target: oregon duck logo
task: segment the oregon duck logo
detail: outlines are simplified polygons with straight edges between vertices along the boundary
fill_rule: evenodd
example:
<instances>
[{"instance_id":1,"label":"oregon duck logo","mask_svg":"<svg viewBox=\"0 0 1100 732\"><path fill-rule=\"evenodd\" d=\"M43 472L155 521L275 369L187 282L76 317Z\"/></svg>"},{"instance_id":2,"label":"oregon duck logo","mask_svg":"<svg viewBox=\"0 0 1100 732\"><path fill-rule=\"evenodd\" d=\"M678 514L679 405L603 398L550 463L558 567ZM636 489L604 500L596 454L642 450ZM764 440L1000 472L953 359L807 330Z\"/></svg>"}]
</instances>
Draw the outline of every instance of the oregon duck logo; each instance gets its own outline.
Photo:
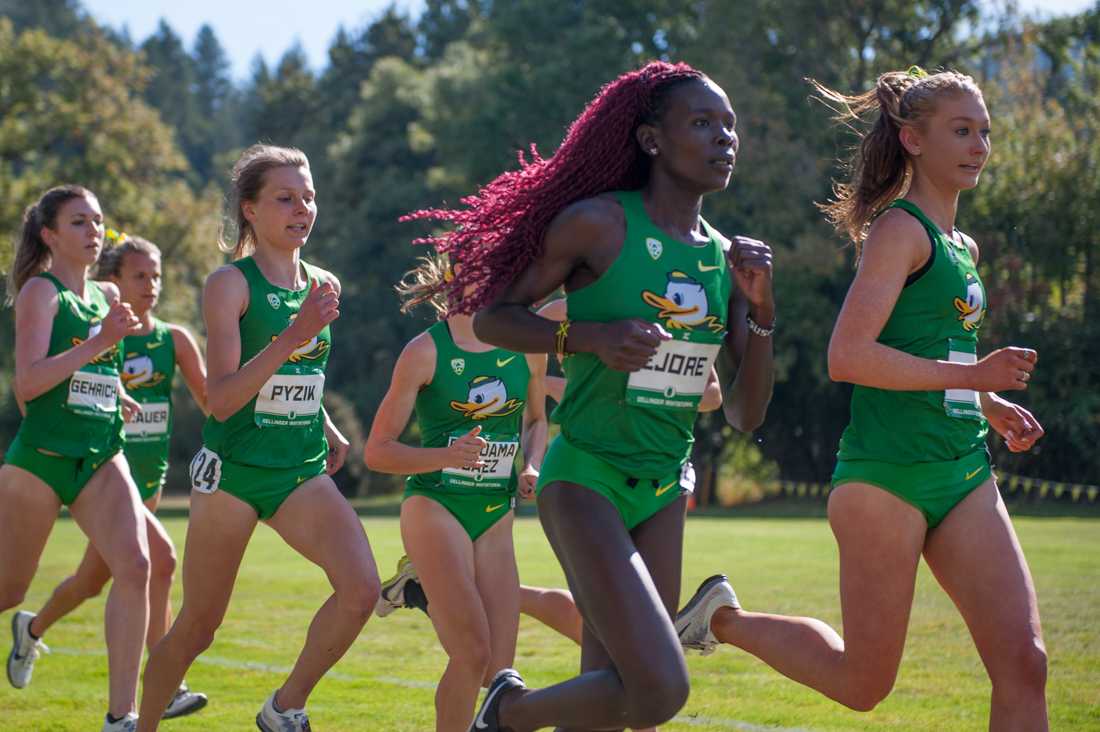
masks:
<instances>
[{"instance_id":1,"label":"oregon duck logo","mask_svg":"<svg viewBox=\"0 0 1100 732\"><path fill-rule=\"evenodd\" d=\"M89 363L94 364L109 364L115 360L119 353L119 346L116 344L106 350L100 353L91 359ZM96 322L89 326L88 339L92 338L100 332L102 326L101 322ZM71 346L78 346L86 341L77 337L71 337Z\"/></svg>"},{"instance_id":2,"label":"oregon duck logo","mask_svg":"<svg viewBox=\"0 0 1100 732\"><path fill-rule=\"evenodd\" d=\"M642 299L649 305L658 309L658 318L665 321L665 325L671 329L693 330L699 325L717 333L723 331L724 327L717 317L708 314L708 302L704 285L681 271L674 271L669 274L665 292L662 296L647 290L642 291Z\"/></svg>"},{"instance_id":3,"label":"oregon duck logo","mask_svg":"<svg viewBox=\"0 0 1100 732\"><path fill-rule=\"evenodd\" d=\"M301 343L292 353L287 360L292 363L298 363L302 361L310 361L320 359L329 350L329 342L316 336L306 342Z\"/></svg>"},{"instance_id":4,"label":"oregon duck logo","mask_svg":"<svg viewBox=\"0 0 1100 732\"><path fill-rule=\"evenodd\" d=\"M319 359L329 350L330 344L328 340L322 339L317 336L313 336L310 340L300 343L288 358L286 362L293 363L299 363L303 361L311 361ZM292 323L297 314L290 315L289 319ZM270 337L273 343L278 337L274 335Z\"/></svg>"},{"instance_id":5,"label":"oregon duck logo","mask_svg":"<svg viewBox=\"0 0 1100 732\"><path fill-rule=\"evenodd\" d=\"M491 417L500 417L512 414L523 407L524 401L515 398L509 399L504 382L500 378L491 376L477 376L469 382L469 389L466 402L450 401L451 408L474 420L479 421Z\"/></svg>"},{"instance_id":6,"label":"oregon duck logo","mask_svg":"<svg viewBox=\"0 0 1100 732\"><path fill-rule=\"evenodd\" d=\"M121 376L123 383L127 390L134 390L154 387L164 381L165 375L155 371L152 359L148 356L139 356L135 353L129 354L124 364Z\"/></svg>"},{"instance_id":7,"label":"oregon duck logo","mask_svg":"<svg viewBox=\"0 0 1100 732\"><path fill-rule=\"evenodd\" d=\"M955 297L953 303L963 327L967 332L976 330L980 325L984 315L984 295L981 285L973 274L967 273L966 278L967 290L966 299Z\"/></svg>"}]
</instances>

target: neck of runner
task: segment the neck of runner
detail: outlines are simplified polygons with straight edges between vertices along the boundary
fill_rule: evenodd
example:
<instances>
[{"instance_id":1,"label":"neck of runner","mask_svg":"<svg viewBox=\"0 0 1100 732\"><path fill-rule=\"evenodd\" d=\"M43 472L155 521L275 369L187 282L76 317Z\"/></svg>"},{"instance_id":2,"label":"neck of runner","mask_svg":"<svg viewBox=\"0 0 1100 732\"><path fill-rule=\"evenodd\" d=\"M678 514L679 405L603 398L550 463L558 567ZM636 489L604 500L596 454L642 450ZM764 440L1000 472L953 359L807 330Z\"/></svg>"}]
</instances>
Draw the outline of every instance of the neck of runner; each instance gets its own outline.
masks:
<instances>
[{"instance_id":1,"label":"neck of runner","mask_svg":"<svg viewBox=\"0 0 1100 732\"><path fill-rule=\"evenodd\" d=\"M279 249L259 243L254 253L253 258L264 277L274 286L292 290L300 290L306 286L307 280L300 267L299 249L285 250Z\"/></svg>"},{"instance_id":2,"label":"neck of runner","mask_svg":"<svg viewBox=\"0 0 1100 732\"><path fill-rule=\"evenodd\" d=\"M87 277L89 268L85 265L72 263L55 257L48 271L66 287L83 300L87 299L86 289L88 281Z\"/></svg>"},{"instance_id":3,"label":"neck of runner","mask_svg":"<svg viewBox=\"0 0 1100 732\"><path fill-rule=\"evenodd\" d=\"M642 192L642 199L646 212L653 224L673 238L692 245L705 242L708 238L702 227L700 220L702 201L701 195L684 190L661 178L652 178Z\"/></svg>"}]
</instances>

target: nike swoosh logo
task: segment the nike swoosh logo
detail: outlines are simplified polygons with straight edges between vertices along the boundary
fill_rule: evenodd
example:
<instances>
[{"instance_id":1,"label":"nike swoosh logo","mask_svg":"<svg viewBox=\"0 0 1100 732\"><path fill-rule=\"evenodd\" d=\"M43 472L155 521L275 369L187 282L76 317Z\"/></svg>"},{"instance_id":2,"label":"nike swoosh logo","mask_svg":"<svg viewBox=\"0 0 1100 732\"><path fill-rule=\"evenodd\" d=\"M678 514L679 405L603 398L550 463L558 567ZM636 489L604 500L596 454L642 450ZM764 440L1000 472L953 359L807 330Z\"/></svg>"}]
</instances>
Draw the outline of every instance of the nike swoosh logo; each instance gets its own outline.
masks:
<instances>
[{"instance_id":1,"label":"nike swoosh logo","mask_svg":"<svg viewBox=\"0 0 1100 732\"><path fill-rule=\"evenodd\" d=\"M984 468L978 468L971 472L966 474L964 478L964 480L968 480L970 479L979 473Z\"/></svg>"},{"instance_id":2,"label":"nike swoosh logo","mask_svg":"<svg viewBox=\"0 0 1100 732\"><path fill-rule=\"evenodd\" d=\"M148 350L152 350L160 347L164 345L164 341L159 341L155 342L151 342L146 346Z\"/></svg>"},{"instance_id":3,"label":"nike swoosh logo","mask_svg":"<svg viewBox=\"0 0 1100 732\"><path fill-rule=\"evenodd\" d=\"M701 260L697 261L698 269L701 272L708 272L720 269L722 265L705 265Z\"/></svg>"},{"instance_id":4,"label":"nike swoosh logo","mask_svg":"<svg viewBox=\"0 0 1100 732\"><path fill-rule=\"evenodd\" d=\"M490 513L500 509L506 505L505 502L497 505L491 505L486 507L485 510L486 513Z\"/></svg>"},{"instance_id":5,"label":"nike swoosh logo","mask_svg":"<svg viewBox=\"0 0 1100 732\"><path fill-rule=\"evenodd\" d=\"M502 368L514 360L518 356L514 355L504 360L498 358L496 361L496 365L498 368Z\"/></svg>"},{"instance_id":6,"label":"nike swoosh logo","mask_svg":"<svg viewBox=\"0 0 1100 732\"><path fill-rule=\"evenodd\" d=\"M658 487L655 492L655 496L659 497L678 484L678 480L675 480L664 486Z\"/></svg>"},{"instance_id":7,"label":"nike swoosh logo","mask_svg":"<svg viewBox=\"0 0 1100 732\"><path fill-rule=\"evenodd\" d=\"M500 694L505 688L505 684L501 683L489 695L485 700L479 713L475 721L474 728L478 730L488 729L488 725L485 720L485 716L492 704L494 697Z\"/></svg>"}]
</instances>

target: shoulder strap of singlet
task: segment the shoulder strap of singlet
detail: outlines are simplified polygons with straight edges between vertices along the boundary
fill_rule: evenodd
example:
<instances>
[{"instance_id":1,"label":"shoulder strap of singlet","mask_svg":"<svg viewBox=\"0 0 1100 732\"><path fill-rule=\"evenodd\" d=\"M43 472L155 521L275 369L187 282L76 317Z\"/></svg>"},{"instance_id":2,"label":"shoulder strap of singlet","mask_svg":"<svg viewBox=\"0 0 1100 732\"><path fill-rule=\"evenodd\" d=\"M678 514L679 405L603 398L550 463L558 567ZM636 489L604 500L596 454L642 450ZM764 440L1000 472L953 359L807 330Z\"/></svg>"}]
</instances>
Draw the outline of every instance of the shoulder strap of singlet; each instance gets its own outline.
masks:
<instances>
[{"instance_id":1,"label":"shoulder strap of singlet","mask_svg":"<svg viewBox=\"0 0 1100 732\"><path fill-rule=\"evenodd\" d=\"M627 223L628 230L630 220L638 220L640 216L644 219L646 216L640 190L620 190L612 193L622 206Z\"/></svg>"},{"instance_id":2,"label":"shoulder strap of singlet","mask_svg":"<svg viewBox=\"0 0 1100 732\"><path fill-rule=\"evenodd\" d=\"M250 255L245 257L231 261L229 264L239 270L245 277L247 282L252 276L258 273L258 268L254 260Z\"/></svg>"},{"instance_id":3,"label":"shoulder strap of singlet","mask_svg":"<svg viewBox=\"0 0 1100 732\"><path fill-rule=\"evenodd\" d=\"M428 328L427 331L436 347L437 353L437 359L444 349L453 345L453 340L446 320L439 320Z\"/></svg>"},{"instance_id":4,"label":"shoulder strap of singlet","mask_svg":"<svg viewBox=\"0 0 1100 732\"><path fill-rule=\"evenodd\" d=\"M62 284L58 278L48 271L42 271L35 276L44 278L50 281L54 286L59 294L68 289Z\"/></svg>"},{"instance_id":5,"label":"shoulder strap of singlet","mask_svg":"<svg viewBox=\"0 0 1100 732\"><path fill-rule=\"evenodd\" d=\"M300 265L308 283L316 282L319 286L322 281L322 277L321 277L323 270L310 264L304 260L299 260Z\"/></svg>"},{"instance_id":6,"label":"shoulder strap of singlet","mask_svg":"<svg viewBox=\"0 0 1100 732\"><path fill-rule=\"evenodd\" d=\"M905 199L896 199L887 206L884 211L893 208L903 210L915 218L921 223L929 237L931 248L929 257L921 267L907 276L904 287L908 287L917 281L930 270L935 261L937 250L936 240L942 233L937 225L928 218L918 206Z\"/></svg>"},{"instance_id":7,"label":"shoulder strap of singlet","mask_svg":"<svg viewBox=\"0 0 1100 732\"><path fill-rule=\"evenodd\" d=\"M700 222L703 229L709 237L720 249L724 253L728 252L732 245L731 240L723 235L706 221L706 219L700 216Z\"/></svg>"},{"instance_id":8,"label":"shoulder strap of singlet","mask_svg":"<svg viewBox=\"0 0 1100 732\"><path fill-rule=\"evenodd\" d=\"M930 235L940 235L943 233L935 223L930 220L918 206L910 201L903 199L896 199L887 206L884 211L893 208L897 208L905 211L919 220Z\"/></svg>"},{"instance_id":9,"label":"shoulder strap of singlet","mask_svg":"<svg viewBox=\"0 0 1100 732\"><path fill-rule=\"evenodd\" d=\"M165 341L174 354L174 342L171 331L167 322L161 320L153 315L154 328L157 333L158 331L158 337Z\"/></svg>"}]
</instances>

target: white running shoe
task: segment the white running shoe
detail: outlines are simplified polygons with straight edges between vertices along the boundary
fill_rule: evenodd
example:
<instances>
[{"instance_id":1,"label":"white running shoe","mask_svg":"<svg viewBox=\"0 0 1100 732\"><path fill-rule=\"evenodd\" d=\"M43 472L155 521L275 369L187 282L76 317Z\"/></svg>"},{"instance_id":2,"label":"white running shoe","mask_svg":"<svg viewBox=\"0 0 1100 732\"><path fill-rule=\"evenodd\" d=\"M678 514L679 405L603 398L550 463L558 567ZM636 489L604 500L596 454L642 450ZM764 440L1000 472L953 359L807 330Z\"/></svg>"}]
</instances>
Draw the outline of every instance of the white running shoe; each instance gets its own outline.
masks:
<instances>
[{"instance_id":1,"label":"white running shoe","mask_svg":"<svg viewBox=\"0 0 1100 732\"><path fill-rule=\"evenodd\" d=\"M405 586L411 580L418 580L418 576L408 556L402 556L398 561L395 575L382 584L380 595L375 607L375 614L379 617L385 617L397 609L406 607L405 598Z\"/></svg>"},{"instance_id":2,"label":"white running shoe","mask_svg":"<svg viewBox=\"0 0 1100 732\"><path fill-rule=\"evenodd\" d=\"M257 727L264 732L311 732L308 716L304 709L288 709L280 712L275 709L274 703L275 693L273 693L265 702L256 718Z\"/></svg>"},{"instance_id":3,"label":"white running shoe","mask_svg":"<svg viewBox=\"0 0 1100 732\"><path fill-rule=\"evenodd\" d=\"M30 683L35 662L41 653L49 653L49 648L39 639L35 639L30 635L29 626L36 614L26 611L17 611L13 617L12 626L13 646L7 662L7 675L12 686L18 689L24 688Z\"/></svg>"},{"instance_id":4,"label":"white running shoe","mask_svg":"<svg viewBox=\"0 0 1100 732\"><path fill-rule=\"evenodd\" d=\"M674 624L683 649L699 650L703 656L712 654L719 644L711 629L711 621L715 612L721 607L740 608L736 595L726 576L720 574L709 577L704 581L677 616Z\"/></svg>"},{"instance_id":5,"label":"white running shoe","mask_svg":"<svg viewBox=\"0 0 1100 732\"><path fill-rule=\"evenodd\" d=\"M115 722L111 722L105 719L101 732L135 732L137 728L137 723L139 718L136 713L131 712Z\"/></svg>"},{"instance_id":6,"label":"white running shoe","mask_svg":"<svg viewBox=\"0 0 1100 732\"><path fill-rule=\"evenodd\" d=\"M198 711L207 705L208 697L204 694L191 691L184 681L177 690L162 717L164 720L188 715Z\"/></svg>"}]
</instances>

